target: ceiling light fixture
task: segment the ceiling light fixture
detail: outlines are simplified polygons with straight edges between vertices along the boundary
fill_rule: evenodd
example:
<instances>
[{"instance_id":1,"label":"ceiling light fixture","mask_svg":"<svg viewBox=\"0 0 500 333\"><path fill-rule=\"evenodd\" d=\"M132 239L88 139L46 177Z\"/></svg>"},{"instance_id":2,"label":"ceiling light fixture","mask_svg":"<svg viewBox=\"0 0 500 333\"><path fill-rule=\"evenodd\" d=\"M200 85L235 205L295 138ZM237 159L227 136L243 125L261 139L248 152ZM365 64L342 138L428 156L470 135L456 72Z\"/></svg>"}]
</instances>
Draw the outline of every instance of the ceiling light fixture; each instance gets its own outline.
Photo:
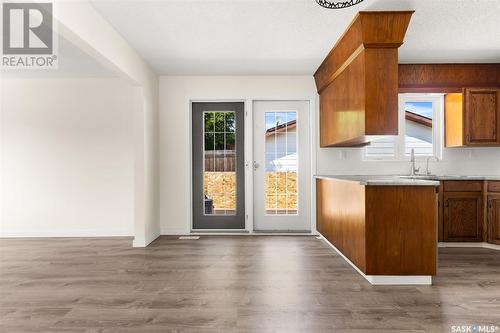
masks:
<instances>
[{"instance_id":1,"label":"ceiling light fixture","mask_svg":"<svg viewBox=\"0 0 500 333\"><path fill-rule=\"evenodd\" d=\"M353 6L362 2L364 0L349 0L345 1L325 0L315 0L319 5L325 8L332 9L341 9Z\"/></svg>"}]
</instances>

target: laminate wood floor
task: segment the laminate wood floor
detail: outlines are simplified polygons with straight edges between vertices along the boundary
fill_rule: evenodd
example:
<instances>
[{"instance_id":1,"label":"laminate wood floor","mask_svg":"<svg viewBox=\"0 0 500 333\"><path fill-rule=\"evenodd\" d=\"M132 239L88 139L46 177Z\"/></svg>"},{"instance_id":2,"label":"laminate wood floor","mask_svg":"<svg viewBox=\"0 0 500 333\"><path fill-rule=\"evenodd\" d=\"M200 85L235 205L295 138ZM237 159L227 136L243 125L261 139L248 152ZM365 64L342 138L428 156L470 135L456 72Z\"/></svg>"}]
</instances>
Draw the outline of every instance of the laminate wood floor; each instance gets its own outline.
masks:
<instances>
[{"instance_id":1,"label":"laminate wood floor","mask_svg":"<svg viewBox=\"0 0 500 333\"><path fill-rule=\"evenodd\" d=\"M7 332L234 332L451 332L451 325L500 325L500 252L486 249L462 248L443 248L439 250L439 270L433 286L371 286L323 241L307 236L205 236L198 240L182 240L172 237L161 237L144 250L131 248L131 239L0 239L0 332Z\"/></svg>"}]
</instances>

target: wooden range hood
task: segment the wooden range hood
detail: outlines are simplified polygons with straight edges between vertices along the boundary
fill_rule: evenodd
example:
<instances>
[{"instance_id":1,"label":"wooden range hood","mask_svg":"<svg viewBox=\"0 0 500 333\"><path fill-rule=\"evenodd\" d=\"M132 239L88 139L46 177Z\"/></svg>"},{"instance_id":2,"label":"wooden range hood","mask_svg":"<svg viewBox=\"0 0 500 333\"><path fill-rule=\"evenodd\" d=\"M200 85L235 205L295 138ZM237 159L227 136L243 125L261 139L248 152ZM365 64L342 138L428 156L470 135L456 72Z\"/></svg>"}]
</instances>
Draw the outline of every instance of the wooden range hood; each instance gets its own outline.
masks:
<instances>
[{"instance_id":1,"label":"wooden range hood","mask_svg":"<svg viewBox=\"0 0 500 333\"><path fill-rule=\"evenodd\" d=\"M404 37L413 11L363 11L358 13L346 31L327 56L314 75L318 93L320 94L320 147L344 147L365 145L371 140L373 136L398 134L398 49L403 43Z\"/></svg>"}]
</instances>

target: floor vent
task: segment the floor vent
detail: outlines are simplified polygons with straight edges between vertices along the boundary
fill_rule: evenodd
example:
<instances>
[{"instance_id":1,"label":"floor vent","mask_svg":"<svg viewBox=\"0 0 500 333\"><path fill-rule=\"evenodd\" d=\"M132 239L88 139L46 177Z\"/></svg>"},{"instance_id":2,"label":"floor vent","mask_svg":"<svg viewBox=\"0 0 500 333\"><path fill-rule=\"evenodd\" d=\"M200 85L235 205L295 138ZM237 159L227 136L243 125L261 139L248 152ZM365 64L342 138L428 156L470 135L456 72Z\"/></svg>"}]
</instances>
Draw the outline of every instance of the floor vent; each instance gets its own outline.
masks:
<instances>
[{"instance_id":1,"label":"floor vent","mask_svg":"<svg viewBox=\"0 0 500 333\"><path fill-rule=\"evenodd\" d=\"M199 236L180 236L179 239L182 240L197 240L201 237Z\"/></svg>"}]
</instances>

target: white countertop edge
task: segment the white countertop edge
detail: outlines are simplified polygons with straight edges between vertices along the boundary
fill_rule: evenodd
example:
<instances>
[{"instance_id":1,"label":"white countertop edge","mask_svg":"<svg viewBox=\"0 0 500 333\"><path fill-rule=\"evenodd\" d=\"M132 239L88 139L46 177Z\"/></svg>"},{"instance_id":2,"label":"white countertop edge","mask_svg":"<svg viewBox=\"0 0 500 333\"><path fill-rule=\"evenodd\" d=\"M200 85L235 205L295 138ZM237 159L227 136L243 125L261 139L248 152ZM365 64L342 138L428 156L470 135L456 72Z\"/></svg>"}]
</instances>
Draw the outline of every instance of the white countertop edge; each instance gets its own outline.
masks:
<instances>
[{"instance_id":1,"label":"white countertop edge","mask_svg":"<svg viewBox=\"0 0 500 333\"><path fill-rule=\"evenodd\" d=\"M393 176L375 175L371 176L343 175L315 175L314 178L319 179L333 179L337 180L346 181L356 182L361 185L370 186L434 186L436 187L440 185L439 181L435 180L417 179L400 178L400 176Z\"/></svg>"}]
</instances>

